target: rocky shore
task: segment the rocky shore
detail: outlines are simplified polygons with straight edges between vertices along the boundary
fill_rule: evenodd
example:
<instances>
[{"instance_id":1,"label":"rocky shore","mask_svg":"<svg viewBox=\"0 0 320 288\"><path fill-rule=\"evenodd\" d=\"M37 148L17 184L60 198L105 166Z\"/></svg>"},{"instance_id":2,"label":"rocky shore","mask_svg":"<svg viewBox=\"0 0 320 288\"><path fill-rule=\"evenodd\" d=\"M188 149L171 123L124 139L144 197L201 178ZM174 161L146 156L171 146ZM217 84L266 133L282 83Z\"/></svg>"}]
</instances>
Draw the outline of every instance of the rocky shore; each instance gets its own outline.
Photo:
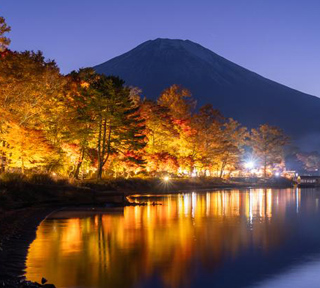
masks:
<instances>
[{"instance_id":1,"label":"rocky shore","mask_svg":"<svg viewBox=\"0 0 320 288\"><path fill-rule=\"evenodd\" d=\"M25 270L25 263L29 246L36 237L36 230L38 226L45 217L53 211L56 207L39 207L35 208L28 208L9 211L1 211L0 216L0 287L8 287L12 288L21 287L43 287L52 288L53 286L45 283L41 284L27 281L23 275L23 271ZM39 280L40 283L41 278Z\"/></svg>"}]
</instances>

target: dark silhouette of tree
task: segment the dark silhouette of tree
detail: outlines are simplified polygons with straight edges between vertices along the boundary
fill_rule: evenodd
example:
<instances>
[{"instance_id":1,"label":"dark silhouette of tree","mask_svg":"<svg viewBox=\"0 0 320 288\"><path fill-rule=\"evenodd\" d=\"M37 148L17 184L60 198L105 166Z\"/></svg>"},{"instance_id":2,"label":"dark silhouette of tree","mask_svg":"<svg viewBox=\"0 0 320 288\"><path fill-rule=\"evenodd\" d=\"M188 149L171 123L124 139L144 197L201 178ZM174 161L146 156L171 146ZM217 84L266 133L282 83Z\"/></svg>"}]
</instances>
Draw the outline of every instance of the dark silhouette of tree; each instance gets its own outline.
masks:
<instances>
[{"instance_id":1,"label":"dark silhouette of tree","mask_svg":"<svg viewBox=\"0 0 320 288\"><path fill-rule=\"evenodd\" d=\"M11 31L11 30L10 26L7 25L4 18L0 16L0 52L1 52L5 51L10 43L10 39L4 36L7 33Z\"/></svg>"}]
</instances>

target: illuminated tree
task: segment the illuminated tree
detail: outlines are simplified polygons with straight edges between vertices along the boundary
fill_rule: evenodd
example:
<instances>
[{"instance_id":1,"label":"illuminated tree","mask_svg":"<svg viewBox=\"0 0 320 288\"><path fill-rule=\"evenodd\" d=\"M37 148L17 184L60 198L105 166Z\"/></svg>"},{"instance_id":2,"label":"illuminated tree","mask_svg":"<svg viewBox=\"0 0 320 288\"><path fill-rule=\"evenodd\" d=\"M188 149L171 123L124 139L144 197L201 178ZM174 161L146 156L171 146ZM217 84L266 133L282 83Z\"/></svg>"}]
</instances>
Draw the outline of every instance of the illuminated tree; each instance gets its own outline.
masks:
<instances>
[{"instance_id":1,"label":"illuminated tree","mask_svg":"<svg viewBox=\"0 0 320 288\"><path fill-rule=\"evenodd\" d=\"M163 91L158 100L158 104L169 109L169 113L176 119L186 119L190 117L191 113L195 109L196 102L192 99L190 91L176 84Z\"/></svg>"},{"instance_id":2,"label":"illuminated tree","mask_svg":"<svg viewBox=\"0 0 320 288\"><path fill-rule=\"evenodd\" d=\"M102 171L110 156L114 154L122 154L128 151L137 151L145 146L144 136L143 132L145 128L144 123L139 114L139 107L135 106L130 96L130 89L124 86L124 81L116 77L109 77L92 72L89 76L87 82L83 85L85 98L85 111L91 114L91 118L94 122L94 138L92 141L96 144L98 162L97 175L98 180L102 178Z\"/></svg>"},{"instance_id":3,"label":"illuminated tree","mask_svg":"<svg viewBox=\"0 0 320 288\"><path fill-rule=\"evenodd\" d=\"M8 167L19 168L24 175L26 169L38 168L47 165L47 161L53 151L53 147L48 142L44 136L42 132L34 129L28 129L19 126L15 124L11 124L8 128L4 138L7 144L5 150L8 160Z\"/></svg>"},{"instance_id":4,"label":"illuminated tree","mask_svg":"<svg viewBox=\"0 0 320 288\"><path fill-rule=\"evenodd\" d=\"M200 175L206 175L207 171L215 171L220 177L239 168L247 135L246 129L233 119L226 119L211 105L205 105L195 112L195 103L189 91L176 84L162 92L157 102L148 100L141 101L139 89L126 87L123 81L117 77L100 75L90 68L81 69L66 76L61 75L55 62L45 60L41 52L13 52L8 50L1 54L0 69L0 172L8 168L21 170L23 174L26 169L49 171L58 167L67 175L78 178L84 170L92 172L96 170L98 179L102 178L103 171L110 176L118 175L129 177L141 172L157 175L165 173L179 174L190 174L195 171ZM263 125L258 129L252 129L249 143L254 153L263 163L265 174L268 166L283 163L282 148L288 140L278 128ZM10 42L2 35L11 30L0 17L0 40L3 48Z\"/></svg>"},{"instance_id":5,"label":"illuminated tree","mask_svg":"<svg viewBox=\"0 0 320 288\"><path fill-rule=\"evenodd\" d=\"M161 152L163 153L157 153L146 155L146 162L148 163L147 168L147 172L152 175L154 176L165 173L177 174L179 167L179 165L176 157L166 152Z\"/></svg>"},{"instance_id":6,"label":"illuminated tree","mask_svg":"<svg viewBox=\"0 0 320 288\"><path fill-rule=\"evenodd\" d=\"M190 138L195 132L191 124L191 116L192 112L195 107L195 103L192 99L189 91L177 85L173 85L162 93L156 103L152 101L144 101L141 106L141 116L146 120L146 133L148 141L146 152L151 154L147 156L147 167L152 173L163 172L166 165L168 174L178 170L177 160L181 157L189 157L193 152Z\"/></svg>"},{"instance_id":7,"label":"illuminated tree","mask_svg":"<svg viewBox=\"0 0 320 288\"><path fill-rule=\"evenodd\" d=\"M268 176L267 175L267 166L273 167L275 163L276 164L282 163L283 159L283 150L284 146L288 143L288 137L284 135L282 131L279 128L271 126L264 124L266 125L262 125L257 129L251 129L250 141L249 143L252 149L254 154L261 162L264 169L264 177Z\"/></svg>"},{"instance_id":8,"label":"illuminated tree","mask_svg":"<svg viewBox=\"0 0 320 288\"><path fill-rule=\"evenodd\" d=\"M223 124L224 118L218 110L214 109L211 104L207 104L200 108L198 113L193 116L192 122L192 126L195 132L192 136L188 138L191 143L192 141L193 152L192 154L194 158L196 158L198 163L200 162L203 169L208 168L211 164L215 162L216 155L216 151L220 144L221 140L221 129Z\"/></svg>"},{"instance_id":9,"label":"illuminated tree","mask_svg":"<svg viewBox=\"0 0 320 288\"><path fill-rule=\"evenodd\" d=\"M20 53L16 52L10 53L0 61L0 102L1 112L5 114L7 118L18 123L20 125L39 125L46 117L44 110L49 109L55 104L54 96L61 93L62 85L61 77L59 70L54 61L45 61L41 52L31 52L28 51Z\"/></svg>"},{"instance_id":10,"label":"illuminated tree","mask_svg":"<svg viewBox=\"0 0 320 288\"><path fill-rule=\"evenodd\" d=\"M53 61L45 61L41 52L36 53L27 51L22 53L14 52L7 53L0 61L0 133L0 144L2 157L8 165L9 155L5 154L9 152L5 148L10 147L10 155L21 155L20 152L15 153L14 149L28 149L30 143L25 143L25 145L20 145L18 141L14 142L14 137L10 137L6 134L15 131L19 131L16 128L12 131L12 127L18 127L23 131L37 131L37 141L45 141L46 137L52 132L56 122L54 118L54 111L56 104L56 100L55 96L62 92L63 84L62 78L56 65ZM32 154L26 152L22 160L26 163L30 160L24 159ZM33 139L29 137L25 137L25 141L32 141ZM21 138L23 135L27 136L27 133L22 133ZM41 138L38 133L41 133Z\"/></svg>"},{"instance_id":11,"label":"illuminated tree","mask_svg":"<svg viewBox=\"0 0 320 288\"><path fill-rule=\"evenodd\" d=\"M123 155L111 155L109 163L109 167L108 171L112 173L114 177L122 176L128 178L136 175L139 173L144 172L144 166L145 162L143 159L142 154L137 151L130 151L123 153Z\"/></svg>"},{"instance_id":12,"label":"illuminated tree","mask_svg":"<svg viewBox=\"0 0 320 288\"><path fill-rule=\"evenodd\" d=\"M243 148L246 142L245 141L247 137L247 128L243 127L236 121L230 118L222 127L218 140L219 142L217 149L215 149L216 157L217 162L220 167L220 177L222 177L224 172L227 167L230 172L238 167L239 164L244 151Z\"/></svg>"},{"instance_id":13,"label":"illuminated tree","mask_svg":"<svg viewBox=\"0 0 320 288\"><path fill-rule=\"evenodd\" d=\"M93 109L92 104L93 95L95 95L96 91L93 87L93 83L98 80L99 76L90 68L84 68L86 69L81 69L77 72L74 71L67 76L68 80L68 87L66 95L62 102L63 108L62 110L64 122L63 131L63 141L67 143L64 146L64 150L67 150L72 159L70 163L74 166L71 173L77 180L79 177L80 170L90 148L90 144L93 140L95 131L95 124L96 116Z\"/></svg>"},{"instance_id":14,"label":"illuminated tree","mask_svg":"<svg viewBox=\"0 0 320 288\"><path fill-rule=\"evenodd\" d=\"M169 114L168 108L161 106L150 100L147 100L142 103L141 108L141 117L145 120L146 130L145 130L148 141L146 152L151 153L159 153L164 151L168 151L173 139L178 137L178 134L173 125L172 118Z\"/></svg>"},{"instance_id":15,"label":"illuminated tree","mask_svg":"<svg viewBox=\"0 0 320 288\"><path fill-rule=\"evenodd\" d=\"M0 53L6 50L6 49L10 43L10 39L4 36L7 33L11 31L11 29L6 23L4 18L0 16Z\"/></svg>"}]
</instances>

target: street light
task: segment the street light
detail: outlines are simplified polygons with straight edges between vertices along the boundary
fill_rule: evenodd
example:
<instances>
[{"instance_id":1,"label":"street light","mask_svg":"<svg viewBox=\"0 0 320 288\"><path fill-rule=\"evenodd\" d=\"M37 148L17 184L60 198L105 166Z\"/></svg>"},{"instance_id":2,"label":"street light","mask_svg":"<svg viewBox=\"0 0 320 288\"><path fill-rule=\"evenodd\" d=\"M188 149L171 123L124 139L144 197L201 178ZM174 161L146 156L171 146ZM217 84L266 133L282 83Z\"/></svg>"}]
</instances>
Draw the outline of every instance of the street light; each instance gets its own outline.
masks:
<instances>
[{"instance_id":1,"label":"street light","mask_svg":"<svg viewBox=\"0 0 320 288\"><path fill-rule=\"evenodd\" d=\"M252 161L249 161L245 163L244 166L246 169L253 169L255 165L256 164Z\"/></svg>"},{"instance_id":2,"label":"street light","mask_svg":"<svg viewBox=\"0 0 320 288\"><path fill-rule=\"evenodd\" d=\"M162 179L166 182L168 182L170 180L169 176L166 176Z\"/></svg>"}]
</instances>

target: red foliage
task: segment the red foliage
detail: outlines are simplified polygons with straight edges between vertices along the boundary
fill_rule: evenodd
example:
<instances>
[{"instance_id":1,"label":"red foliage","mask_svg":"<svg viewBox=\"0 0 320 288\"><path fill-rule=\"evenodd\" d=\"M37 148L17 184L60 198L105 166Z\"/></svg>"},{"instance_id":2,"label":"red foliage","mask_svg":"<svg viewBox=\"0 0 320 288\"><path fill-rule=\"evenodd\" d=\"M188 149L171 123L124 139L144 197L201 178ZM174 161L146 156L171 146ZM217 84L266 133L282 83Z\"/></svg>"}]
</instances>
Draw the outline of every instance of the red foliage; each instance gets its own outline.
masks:
<instances>
[{"instance_id":1,"label":"red foliage","mask_svg":"<svg viewBox=\"0 0 320 288\"><path fill-rule=\"evenodd\" d=\"M151 154L147 155L146 158L147 164L146 164L148 172L154 173L159 172L159 173L163 173L163 172L176 174L179 168L178 160L175 156L168 154L170 153L162 152L164 153L159 153Z\"/></svg>"}]
</instances>

